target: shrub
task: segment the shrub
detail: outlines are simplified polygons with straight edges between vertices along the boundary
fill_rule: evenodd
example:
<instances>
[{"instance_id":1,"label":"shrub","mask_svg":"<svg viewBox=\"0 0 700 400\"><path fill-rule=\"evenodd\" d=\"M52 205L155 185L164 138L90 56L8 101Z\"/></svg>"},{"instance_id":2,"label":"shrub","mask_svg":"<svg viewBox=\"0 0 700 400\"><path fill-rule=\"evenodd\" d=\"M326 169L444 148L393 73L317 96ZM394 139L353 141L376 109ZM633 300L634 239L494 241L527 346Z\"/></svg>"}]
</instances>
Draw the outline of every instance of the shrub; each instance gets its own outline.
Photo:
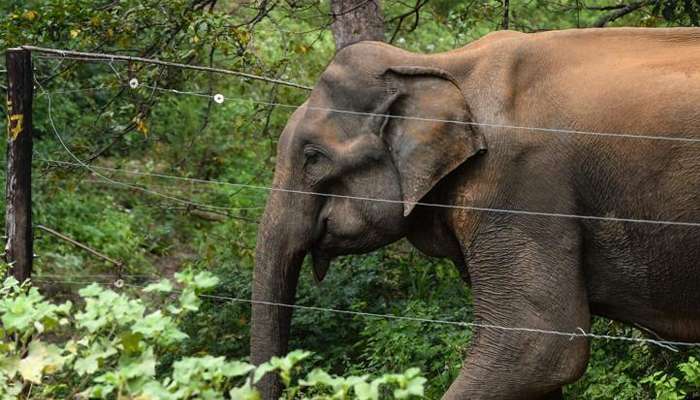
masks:
<instances>
[{"instance_id":1,"label":"shrub","mask_svg":"<svg viewBox=\"0 0 700 400\"><path fill-rule=\"evenodd\" d=\"M207 272L174 274L179 289L169 280L161 280L142 289L143 298L136 298L95 284L79 289L80 307L71 303L55 304L48 300L29 282L20 283L12 277L6 278L0 291L0 400L48 398L152 399L230 399L252 400L261 398L254 386L266 373L277 373L285 386L284 399L314 398L319 399L365 399L394 398L401 399L423 395L424 380L416 367L401 374L387 374L371 380L369 375L343 377L333 376L317 368L301 378L302 362L312 354L298 349L281 358L276 357L257 367L246 362L203 354L178 358L167 371L159 372L161 358L190 339L179 327L184 316L198 311L201 301L199 295L218 284L218 278Z\"/></svg>"}]
</instances>

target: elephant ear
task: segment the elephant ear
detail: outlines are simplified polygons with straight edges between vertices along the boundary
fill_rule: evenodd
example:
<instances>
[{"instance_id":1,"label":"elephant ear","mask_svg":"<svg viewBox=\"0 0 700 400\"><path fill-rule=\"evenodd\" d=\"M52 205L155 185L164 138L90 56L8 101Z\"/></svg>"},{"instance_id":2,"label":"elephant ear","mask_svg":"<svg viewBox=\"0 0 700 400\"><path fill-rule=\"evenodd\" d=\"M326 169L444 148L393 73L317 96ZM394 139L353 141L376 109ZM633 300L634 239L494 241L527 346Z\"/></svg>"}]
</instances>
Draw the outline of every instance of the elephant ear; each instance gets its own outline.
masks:
<instances>
[{"instance_id":1,"label":"elephant ear","mask_svg":"<svg viewBox=\"0 0 700 400\"><path fill-rule=\"evenodd\" d=\"M465 97L456 80L447 72L438 68L412 67L391 67L384 72L383 77L389 96L380 107L379 114L390 114L392 117L384 117L379 131L387 144L400 177L404 204L404 215L408 216L415 206L439 181L469 158L486 150L485 140L470 125L456 122L470 122L471 116Z\"/></svg>"}]
</instances>

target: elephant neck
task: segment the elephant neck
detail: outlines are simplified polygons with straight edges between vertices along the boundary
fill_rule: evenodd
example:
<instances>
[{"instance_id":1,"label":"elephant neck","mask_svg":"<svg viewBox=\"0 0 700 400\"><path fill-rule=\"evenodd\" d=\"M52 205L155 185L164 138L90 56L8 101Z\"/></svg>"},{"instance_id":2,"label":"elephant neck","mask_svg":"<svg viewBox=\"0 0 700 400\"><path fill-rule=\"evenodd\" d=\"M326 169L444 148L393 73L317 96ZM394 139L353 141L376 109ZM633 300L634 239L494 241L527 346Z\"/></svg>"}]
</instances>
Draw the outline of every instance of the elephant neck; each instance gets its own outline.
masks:
<instances>
[{"instance_id":1,"label":"elephant neck","mask_svg":"<svg viewBox=\"0 0 700 400\"><path fill-rule=\"evenodd\" d=\"M484 213L472 210L468 207L489 207L494 197L493 189L487 184L492 174L493 162L488 152L473 157L449 174L420 202L453 206L457 207L438 207L422 206L416 207L411 215L407 238L417 249L429 256L451 259L459 269L467 280L466 265L468 261L465 249L475 238L479 224Z\"/></svg>"},{"instance_id":2,"label":"elephant neck","mask_svg":"<svg viewBox=\"0 0 700 400\"><path fill-rule=\"evenodd\" d=\"M457 237L454 233L453 227L449 223L449 209L440 207L418 206L413 211L409 217L410 221L407 238L411 244L424 254L433 257L444 258L448 258L455 262L463 260L459 244ZM439 195L438 190L434 190L420 201L427 203L448 204L453 204L445 196Z\"/></svg>"}]
</instances>

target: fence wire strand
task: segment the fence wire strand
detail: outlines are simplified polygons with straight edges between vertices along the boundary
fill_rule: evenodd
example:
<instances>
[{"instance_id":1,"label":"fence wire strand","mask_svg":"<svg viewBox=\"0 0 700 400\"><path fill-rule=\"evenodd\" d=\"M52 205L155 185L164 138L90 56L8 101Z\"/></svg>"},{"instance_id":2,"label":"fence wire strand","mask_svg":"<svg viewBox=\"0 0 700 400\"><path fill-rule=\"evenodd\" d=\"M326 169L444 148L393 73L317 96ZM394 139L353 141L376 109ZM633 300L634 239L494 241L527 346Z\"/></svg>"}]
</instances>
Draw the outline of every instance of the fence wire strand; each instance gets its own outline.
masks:
<instances>
[{"instance_id":1,"label":"fence wire strand","mask_svg":"<svg viewBox=\"0 0 700 400\"><path fill-rule=\"evenodd\" d=\"M607 137L631 139L641 139L662 141L685 142L699 144L700 138L680 137L670 135L657 135L631 134L607 132L596 132L579 130L556 128L533 127L483 122L442 119L436 118L398 115L355 111L351 110L311 106L307 105L306 108L311 110L368 117L376 117L427 122L437 122L461 125L492 128L532 131L538 132ZM252 98L238 97L224 97L224 101L240 101L269 106L295 109L300 107L300 105L264 101ZM203 93L164 88L152 85L141 84L141 86L154 90L182 95L188 95L209 98L214 98L214 96Z\"/></svg>"},{"instance_id":2,"label":"fence wire strand","mask_svg":"<svg viewBox=\"0 0 700 400\"><path fill-rule=\"evenodd\" d=\"M422 202L411 202L407 201L358 196L352 196L310 191L289 189L247 184L209 180L129 170L125 170L106 167L93 166L92 168L119 173L154 177L217 185L226 185L251 189L307 195L363 201L368 201L395 204L410 204L418 206L453 209L472 211L547 217L553 217L575 219L616 222L693 227L700 227L700 222L657 220L646 219L610 217L560 213L485 207ZM39 161L61 165L76 166L81 166L80 164L50 159L39 159Z\"/></svg>"},{"instance_id":3,"label":"fence wire strand","mask_svg":"<svg viewBox=\"0 0 700 400\"><path fill-rule=\"evenodd\" d=\"M452 320L390 314L384 314L342 309L255 300L245 298L207 294L197 294L200 298L239 303L244 303L289 308L307 311L333 313L358 317L397 320L424 323L448 325L461 327L497 330L509 332L542 334L563 337L573 340L579 338L598 340L612 340L654 345L673 351L677 351L676 347L700 347L700 342L688 342L614 335L598 334L586 331L580 327L576 327L574 331L562 331L545 329L521 327L512 327L494 324L475 322L453 321ZM31 280L42 283L53 284L59 283L79 285L96 283L109 284L114 282L104 282L69 280L63 280L57 281L38 278ZM122 283L126 287L142 289L147 285L130 283ZM173 289L172 293L181 294L181 290Z\"/></svg>"},{"instance_id":4,"label":"fence wire strand","mask_svg":"<svg viewBox=\"0 0 700 400\"><path fill-rule=\"evenodd\" d=\"M93 53L56 49L25 45L20 48L36 53L48 54L49 56L44 58L52 57L60 59L65 59L69 57L80 61L103 62L112 63L117 61L122 62L134 62L186 69L238 76L239 77L292 87L305 90L310 90L313 88L289 81L266 77L244 72L225 69L224 68L208 67L197 65L179 63L141 57L99 53Z\"/></svg>"},{"instance_id":5,"label":"fence wire strand","mask_svg":"<svg viewBox=\"0 0 700 400\"><path fill-rule=\"evenodd\" d=\"M38 81L35 81L42 92L46 95L47 101L47 117L51 128L55 136L63 148L70 157L76 161L75 166L81 167L89 171L96 176L108 183L128 189L136 190L141 192L175 202L184 205L196 207L205 210L212 210L225 211L236 210L236 207L225 207L210 205L176 197L139 186L127 183L113 179L96 171L94 167L87 164L73 153L67 145L58 131L53 119L52 112L52 98L50 93L44 89Z\"/></svg>"}]
</instances>

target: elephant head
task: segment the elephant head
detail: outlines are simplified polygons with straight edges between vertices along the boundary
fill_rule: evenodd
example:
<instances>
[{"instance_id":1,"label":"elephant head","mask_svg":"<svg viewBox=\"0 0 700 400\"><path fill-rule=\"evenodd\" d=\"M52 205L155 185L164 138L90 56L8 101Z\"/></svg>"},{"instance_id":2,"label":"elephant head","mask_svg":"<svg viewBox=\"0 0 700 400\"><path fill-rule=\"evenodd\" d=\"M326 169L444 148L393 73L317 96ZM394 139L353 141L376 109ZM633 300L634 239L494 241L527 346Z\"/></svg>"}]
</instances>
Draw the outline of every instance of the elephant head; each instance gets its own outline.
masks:
<instances>
[{"instance_id":1,"label":"elephant head","mask_svg":"<svg viewBox=\"0 0 700 400\"><path fill-rule=\"evenodd\" d=\"M381 43L361 42L341 50L326 69L306 102L293 113L279 140L274 181L258 231L253 288L253 310L251 340L251 359L256 364L287 351L292 309L271 303L293 304L301 265L306 254L312 254L313 274L318 281L323 279L334 256L368 252L404 237L414 207L440 180L470 157L485 149L483 140L467 125L448 121L470 121L470 111L459 84L451 74L437 66L431 57L410 53ZM266 399L277 399L281 389L278 382L269 376L260 386Z\"/></svg>"}]
</instances>

